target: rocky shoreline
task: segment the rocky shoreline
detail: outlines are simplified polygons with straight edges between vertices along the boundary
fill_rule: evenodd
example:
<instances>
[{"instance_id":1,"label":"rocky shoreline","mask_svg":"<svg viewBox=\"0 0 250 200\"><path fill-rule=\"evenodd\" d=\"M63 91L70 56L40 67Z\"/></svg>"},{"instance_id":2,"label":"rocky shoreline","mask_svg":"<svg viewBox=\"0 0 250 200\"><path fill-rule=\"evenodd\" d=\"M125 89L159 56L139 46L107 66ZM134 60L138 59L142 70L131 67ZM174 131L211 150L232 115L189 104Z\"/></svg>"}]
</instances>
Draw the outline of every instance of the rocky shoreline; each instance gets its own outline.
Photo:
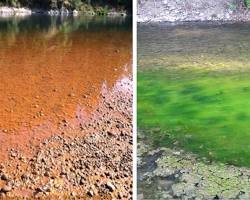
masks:
<instances>
[{"instance_id":1,"label":"rocky shoreline","mask_svg":"<svg viewBox=\"0 0 250 200\"><path fill-rule=\"evenodd\" d=\"M35 10L28 8L23 8L7 7L3 6L5 7L0 7L0 16L2 17L19 16L28 16L34 14L45 14L53 16L64 15L71 15L76 16L80 13L79 12L75 10L71 11L66 9L56 10L43 10L33 9Z\"/></svg>"},{"instance_id":2,"label":"rocky shoreline","mask_svg":"<svg viewBox=\"0 0 250 200\"><path fill-rule=\"evenodd\" d=\"M249 10L245 6L243 0L213 0L209 1L203 0L174 0L176 1L168 0L140 0L138 3L137 20L139 23L158 22L185 22L208 21L218 21L231 22L229 21L238 22L245 22L250 21L250 14Z\"/></svg>"},{"instance_id":3,"label":"rocky shoreline","mask_svg":"<svg viewBox=\"0 0 250 200\"><path fill-rule=\"evenodd\" d=\"M36 9L24 8L19 8L3 6L1 7L0 8L0 17L14 17L12 16L21 17L28 16L36 14L40 14L54 16L73 16L84 15L93 16L98 14L93 11L91 12L83 12L75 10L69 10L65 8L49 10ZM111 11L107 12L107 16L119 17L118 16L126 17L127 15L126 11L121 11L109 10Z\"/></svg>"},{"instance_id":4,"label":"rocky shoreline","mask_svg":"<svg viewBox=\"0 0 250 200\"><path fill-rule=\"evenodd\" d=\"M147 199L181 199L185 200L190 199L204 200L221 199L240 199L245 200L250 199L250 194L249 190L250 186L250 169L242 167L238 167L230 165L226 165L221 163L207 161L206 159L199 159L194 155L177 148L156 148L152 146L151 142L143 136L142 132L138 137L138 196L138 200Z\"/></svg>"},{"instance_id":5,"label":"rocky shoreline","mask_svg":"<svg viewBox=\"0 0 250 200\"><path fill-rule=\"evenodd\" d=\"M35 154L29 156L24 154L16 149L9 150L9 160L0 164L0 199L33 199L33 198L46 199L132 199L132 122L132 80L125 78L118 83L111 92L107 91L101 94L101 101L86 123L80 123L78 127L70 128L70 124L66 121L61 121L67 129L60 133L56 133L51 137L44 140L38 147L34 147Z\"/></svg>"}]
</instances>

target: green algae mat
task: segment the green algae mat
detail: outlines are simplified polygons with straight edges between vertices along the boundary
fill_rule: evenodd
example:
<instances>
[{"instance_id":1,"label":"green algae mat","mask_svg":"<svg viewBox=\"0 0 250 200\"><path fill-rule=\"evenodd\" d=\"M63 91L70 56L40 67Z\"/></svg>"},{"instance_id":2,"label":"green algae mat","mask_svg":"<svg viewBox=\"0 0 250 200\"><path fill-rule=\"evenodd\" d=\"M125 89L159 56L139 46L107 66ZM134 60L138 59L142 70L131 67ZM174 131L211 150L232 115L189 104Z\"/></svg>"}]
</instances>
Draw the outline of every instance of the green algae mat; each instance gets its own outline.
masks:
<instances>
[{"instance_id":1,"label":"green algae mat","mask_svg":"<svg viewBox=\"0 0 250 200\"><path fill-rule=\"evenodd\" d=\"M245 25L192 25L175 26L139 27L139 38L142 37L138 43L138 94L137 98L138 120L138 125L139 129L152 129L151 139L155 141L156 145L165 146L177 145L202 157L221 162L231 164L250 167L250 56L250 37L245 33L250 33L250 29ZM149 39L149 34L150 34L157 39Z\"/></svg>"}]
</instances>

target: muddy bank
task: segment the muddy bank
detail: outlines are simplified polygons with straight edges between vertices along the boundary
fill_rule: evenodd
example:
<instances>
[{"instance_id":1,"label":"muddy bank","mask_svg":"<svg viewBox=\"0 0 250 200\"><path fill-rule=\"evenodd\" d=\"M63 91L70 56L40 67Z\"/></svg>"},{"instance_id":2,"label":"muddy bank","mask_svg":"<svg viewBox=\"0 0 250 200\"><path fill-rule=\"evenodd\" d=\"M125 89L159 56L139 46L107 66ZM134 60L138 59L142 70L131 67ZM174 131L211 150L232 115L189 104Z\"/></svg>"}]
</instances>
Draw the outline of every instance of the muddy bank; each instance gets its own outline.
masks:
<instances>
[{"instance_id":1,"label":"muddy bank","mask_svg":"<svg viewBox=\"0 0 250 200\"><path fill-rule=\"evenodd\" d=\"M210 1L204 0L174 0L176 1L168 0L139 0L138 3L138 7L137 18L138 22L172 22L195 21L250 21L250 12L245 7L243 0L214 0Z\"/></svg>"},{"instance_id":2,"label":"muddy bank","mask_svg":"<svg viewBox=\"0 0 250 200\"><path fill-rule=\"evenodd\" d=\"M177 148L159 148L153 147L149 139L149 138L144 137L141 131L138 140L138 199L207 199L249 199L250 197L249 189L250 185L250 170L246 168L227 165L220 163L212 162L204 158L199 159L194 155Z\"/></svg>"},{"instance_id":3,"label":"muddy bank","mask_svg":"<svg viewBox=\"0 0 250 200\"><path fill-rule=\"evenodd\" d=\"M84 198L103 199L131 199L132 195L132 83L130 78L125 78L120 80L111 91L105 90L102 92L100 102L91 116L88 121L72 128L67 120L62 122L66 128L64 132L55 132L50 138L44 139L36 149L35 154L31 156L26 156L22 152L12 148L9 152L9 161L5 162L0 165L0 194L3 199L8 198L20 199L29 198L40 198L44 199L53 198L57 199L69 198L80 199Z\"/></svg>"}]
</instances>

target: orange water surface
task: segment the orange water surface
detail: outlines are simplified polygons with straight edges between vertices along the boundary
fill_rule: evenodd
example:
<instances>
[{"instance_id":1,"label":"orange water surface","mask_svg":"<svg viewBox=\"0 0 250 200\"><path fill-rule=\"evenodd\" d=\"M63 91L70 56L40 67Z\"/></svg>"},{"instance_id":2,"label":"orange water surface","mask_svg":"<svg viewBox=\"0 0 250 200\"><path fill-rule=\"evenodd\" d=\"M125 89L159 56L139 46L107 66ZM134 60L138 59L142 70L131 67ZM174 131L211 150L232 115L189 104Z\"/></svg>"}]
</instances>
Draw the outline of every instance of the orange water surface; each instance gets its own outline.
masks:
<instances>
[{"instance_id":1,"label":"orange water surface","mask_svg":"<svg viewBox=\"0 0 250 200\"><path fill-rule=\"evenodd\" d=\"M74 18L64 19L52 18L41 16L37 16L23 19L8 19L0 20L0 75L1 79L0 84L0 160L7 159L7 150L11 148L17 148L23 151L29 151L33 140L40 140L57 132L60 125L73 118L83 118L89 114L98 102L103 85L111 89L118 80L131 74L132 37L130 23L124 19L86 18Z\"/></svg>"}]
</instances>

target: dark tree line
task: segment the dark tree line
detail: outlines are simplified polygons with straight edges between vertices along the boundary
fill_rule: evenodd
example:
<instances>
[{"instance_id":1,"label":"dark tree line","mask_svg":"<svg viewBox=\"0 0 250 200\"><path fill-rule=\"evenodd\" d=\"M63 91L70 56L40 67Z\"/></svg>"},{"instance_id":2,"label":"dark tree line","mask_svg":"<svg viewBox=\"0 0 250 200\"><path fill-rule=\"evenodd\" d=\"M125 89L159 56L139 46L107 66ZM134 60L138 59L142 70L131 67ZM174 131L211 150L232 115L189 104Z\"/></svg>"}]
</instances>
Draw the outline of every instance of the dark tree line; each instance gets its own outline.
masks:
<instances>
[{"instance_id":1,"label":"dark tree line","mask_svg":"<svg viewBox=\"0 0 250 200\"><path fill-rule=\"evenodd\" d=\"M84 5L97 6L106 6L118 8L123 8L129 10L133 9L132 8L132 0L0 0L1 5L5 5L18 7L23 6L34 8L53 9L59 9L63 7L70 9L78 9L82 6Z\"/></svg>"}]
</instances>

